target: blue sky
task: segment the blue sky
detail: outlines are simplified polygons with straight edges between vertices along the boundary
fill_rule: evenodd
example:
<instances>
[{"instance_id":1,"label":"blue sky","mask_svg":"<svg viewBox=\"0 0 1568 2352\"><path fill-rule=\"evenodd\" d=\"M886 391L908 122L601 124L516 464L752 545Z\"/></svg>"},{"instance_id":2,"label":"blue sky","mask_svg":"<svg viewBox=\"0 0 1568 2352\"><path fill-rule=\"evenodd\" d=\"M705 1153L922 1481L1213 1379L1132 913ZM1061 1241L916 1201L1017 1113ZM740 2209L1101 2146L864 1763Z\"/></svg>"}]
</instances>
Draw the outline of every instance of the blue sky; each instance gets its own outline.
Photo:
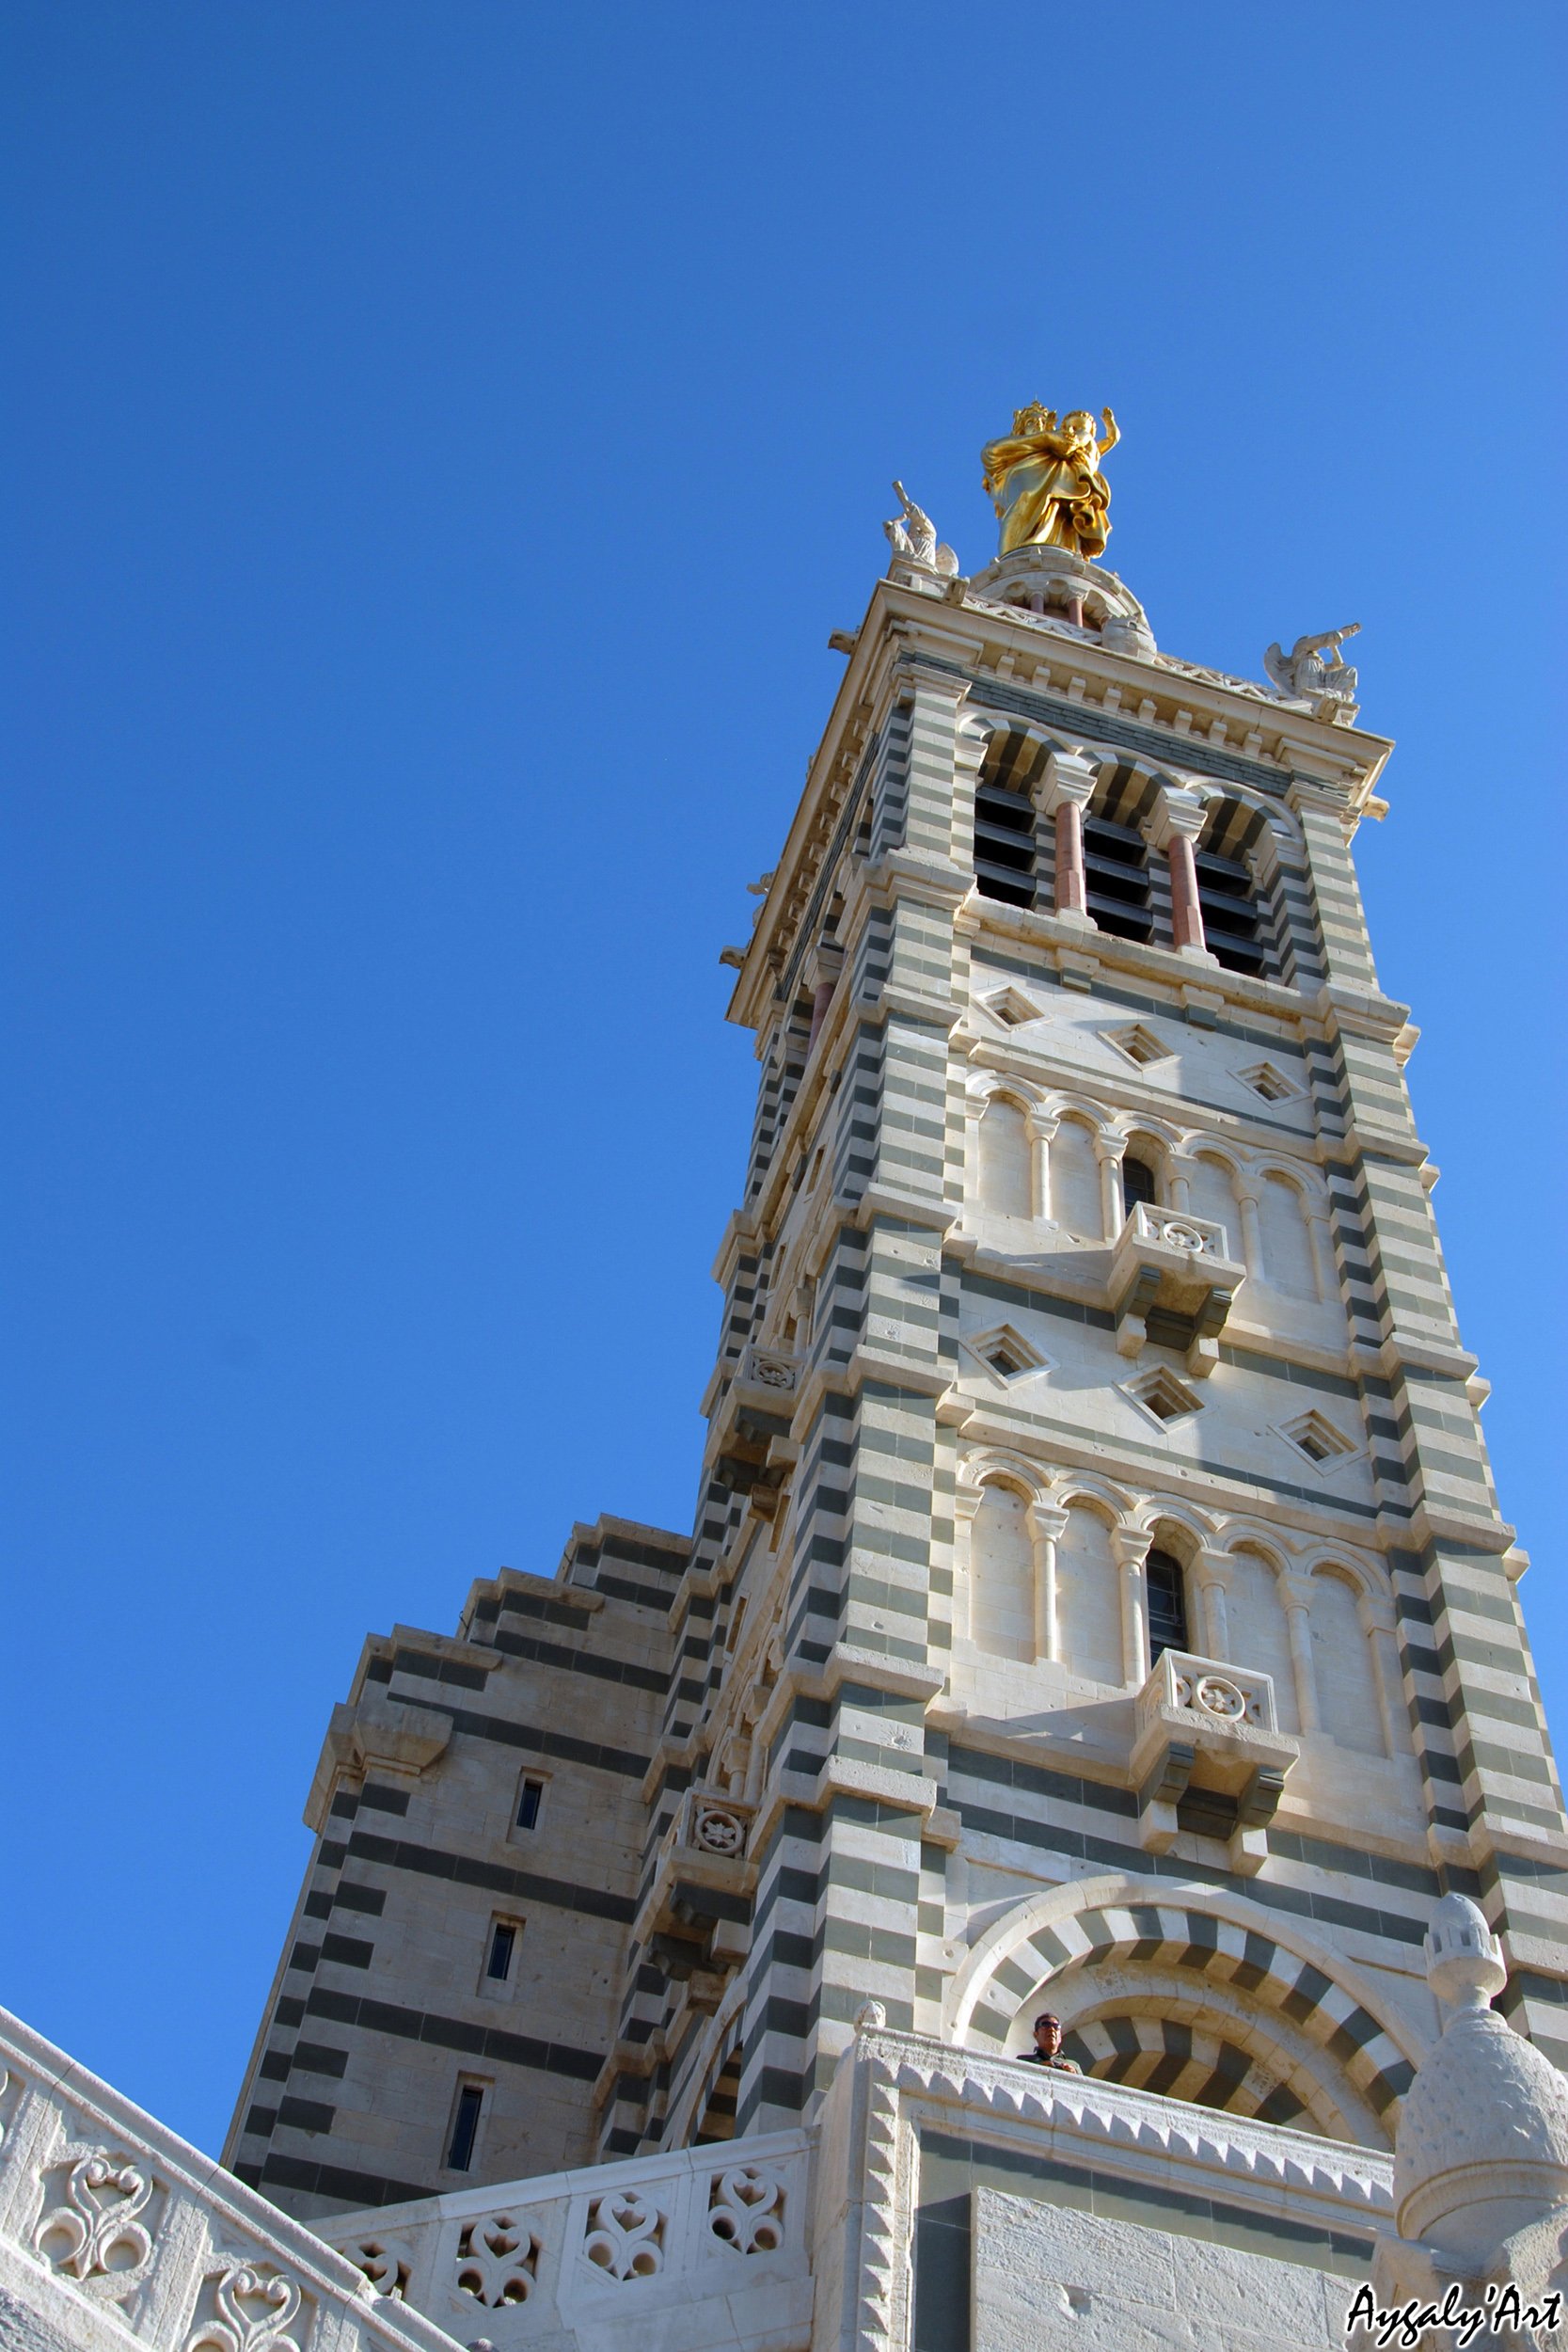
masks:
<instances>
[{"instance_id":1,"label":"blue sky","mask_svg":"<svg viewBox=\"0 0 1568 2352\"><path fill-rule=\"evenodd\" d=\"M1111 562L1143 598L1165 649L1257 676L1266 643L1356 618L1366 723L1399 739L1387 819L1358 845L1383 978L1426 1031L1410 1071L1465 1334L1497 1388L1485 1415L1505 1507L1536 1560L1523 1591L1550 1708L1568 1731L1561 1547L1560 1018L1561 266L1552 148L1561 140L1561 10L1385 5L1342 16L1135 1L1099 14L940 5L540 8L490 1L10 2L4 39L11 644L5 875L7 1693L0 1998L203 2145L220 2141L309 1844L298 1817L325 1726L370 1628L452 1625L470 1580L504 1563L549 1572L576 1518L689 1523L717 1300L706 1273L739 1180L754 1070L717 955L747 924L745 883L771 864L842 666L825 640L864 610L896 472L975 569L994 544L976 453L1023 401L1117 409Z\"/></svg>"}]
</instances>

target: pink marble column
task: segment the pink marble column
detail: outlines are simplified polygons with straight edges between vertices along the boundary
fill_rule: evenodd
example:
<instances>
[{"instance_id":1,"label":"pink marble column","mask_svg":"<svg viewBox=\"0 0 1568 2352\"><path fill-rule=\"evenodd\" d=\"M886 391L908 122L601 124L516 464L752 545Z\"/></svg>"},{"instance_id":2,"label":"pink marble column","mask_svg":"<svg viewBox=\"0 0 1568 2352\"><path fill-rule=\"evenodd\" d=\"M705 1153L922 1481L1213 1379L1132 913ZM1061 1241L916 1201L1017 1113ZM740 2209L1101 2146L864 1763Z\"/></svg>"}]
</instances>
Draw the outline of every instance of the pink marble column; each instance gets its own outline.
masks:
<instances>
[{"instance_id":1,"label":"pink marble column","mask_svg":"<svg viewBox=\"0 0 1568 2352\"><path fill-rule=\"evenodd\" d=\"M1064 797L1055 810L1055 911L1086 916L1086 886L1084 858L1082 808L1076 801Z\"/></svg>"},{"instance_id":2,"label":"pink marble column","mask_svg":"<svg viewBox=\"0 0 1568 2352\"><path fill-rule=\"evenodd\" d=\"M1059 750L1051 754L1041 798L1042 809L1054 817L1055 839L1054 912L1059 918L1088 927L1092 920L1087 912L1082 818L1092 793L1098 773L1094 762L1076 753Z\"/></svg>"},{"instance_id":3,"label":"pink marble column","mask_svg":"<svg viewBox=\"0 0 1568 2352\"><path fill-rule=\"evenodd\" d=\"M1206 942L1196 866L1195 843L1206 818L1205 802L1195 792L1174 785L1164 787L1146 833L1151 846L1167 855L1172 900L1173 944L1178 951L1211 961Z\"/></svg>"},{"instance_id":4,"label":"pink marble column","mask_svg":"<svg viewBox=\"0 0 1568 2352\"><path fill-rule=\"evenodd\" d=\"M1167 845L1172 898L1173 940L1178 948L1194 947L1202 951L1206 945L1192 840L1184 834L1173 833Z\"/></svg>"},{"instance_id":5,"label":"pink marble column","mask_svg":"<svg viewBox=\"0 0 1568 2352\"><path fill-rule=\"evenodd\" d=\"M815 1043L834 992L836 980L831 977L820 981L814 992L812 1014L806 1051L809 1055Z\"/></svg>"}]
</instances>

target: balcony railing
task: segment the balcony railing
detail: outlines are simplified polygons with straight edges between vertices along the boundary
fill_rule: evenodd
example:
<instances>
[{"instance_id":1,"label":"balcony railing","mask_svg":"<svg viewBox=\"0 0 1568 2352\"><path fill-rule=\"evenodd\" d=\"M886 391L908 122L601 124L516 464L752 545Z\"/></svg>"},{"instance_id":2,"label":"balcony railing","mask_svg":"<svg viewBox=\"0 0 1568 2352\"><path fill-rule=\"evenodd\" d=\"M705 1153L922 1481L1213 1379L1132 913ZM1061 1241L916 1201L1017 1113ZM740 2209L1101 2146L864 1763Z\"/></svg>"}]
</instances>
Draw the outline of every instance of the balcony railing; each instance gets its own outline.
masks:
<instances>
[{"instance_id":1,"label":"balcony railing","mask_svg":"<svg viewBox=\"0 0 1568 2352\"><path fill-rule=\"evenodd\" d=\"M1137 1696L1131 1777L1138 1798L1140 1841L1152 1851L1167 1851L1184 1823L1227 1839L1233 1869L1255 1872L1268 1857L1267 1831L1299 1752L1299 1741L1280 1730L1271 1675L1172 1648L1162 1652Z\"/></svg>"},{"instance_id":2,"label":"balcony railing","mask_svg":"<svg viewBox=\"0 0 1568 2352\"><path fill-rule=\"evenodd\" d=\"M1225 1729L1245 1725L1264 1734L1276 1734L1279 1727L1272 1676L1268 1674L1168 1648L1160 1657L1137 1699L1138 1731L1164 1708L1189 1711L1201 1720L1206 1729Z\"/></svg>"},{"instance_id":3,"label":"balcony railing","mask_svg":"<svg viewBox=\"0 0 1568 2352\"><path fill-rule=\"evenodd\" d=\"M1142 1201L1133 1206L1123 1232L1130 1230L1140 1240L1160 1245L1195 1258L1207 1257L1228 1262L1228 1237L1224 1225Z\"/></svg>"},{"instance_id":4,"label":"balcony railing","mask_svg":"<svg viewBox=\"0 0 1568 2352\"><path fill-rule=\"evenodd\" d=\"M1221 1224L1141 1201L1129 1214L1113 1249L1109 1273L1109 1301L1117 1321L1117 1345L1122 1355L1135 1357L1148 1343L1148 1317L1157 1311L1182 1319L1188 1371L1204 1378L1218 1360L1217 1337L1227 1319L1235 1292L1245 1279L1245 1268L1228 1256L1228 1235Z\"/></svg>"}]
</instances>

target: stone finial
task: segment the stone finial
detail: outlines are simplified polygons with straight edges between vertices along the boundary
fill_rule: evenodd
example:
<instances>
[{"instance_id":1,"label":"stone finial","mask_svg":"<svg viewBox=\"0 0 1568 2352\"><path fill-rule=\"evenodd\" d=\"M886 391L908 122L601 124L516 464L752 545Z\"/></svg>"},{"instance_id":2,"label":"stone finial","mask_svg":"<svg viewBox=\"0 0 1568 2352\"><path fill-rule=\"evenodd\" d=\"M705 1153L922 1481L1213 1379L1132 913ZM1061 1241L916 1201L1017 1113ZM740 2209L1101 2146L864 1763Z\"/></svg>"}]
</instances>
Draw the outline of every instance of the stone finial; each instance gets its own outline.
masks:
<instances>
[{"instance_id":1,"label":"stone finial","mask_svg":"<svg viewBox=\"0 0 1568 2352\"><path fill-rule=\"evenodd\" d=\"M1476 1903L1452 1893L1437 1903L1425 1943L1428 1980L1448 2010L1441 2037L1419 2069L1402 2106L1396 2140L1393 2189L1400 2239L1423 2242L1450 2260L1484 2265L1514 2233L1561 2209L1568 2218L1568 2078L1490 2007L1507 1979L1501 1949Z\"/></svg>"},{"instance_id":2,"label":"stone finial","mask_svg":"<svg viewBox=\"0 0 1568 2352\"><path fill-rule=\"evenodd\" d=\"M1451 1893L1441 1899L1434 1911L1423 1945L1429 1984L1442 2001L1458 2009L1473 2009L1486 2006L1506 1982L1507 1973L1500 1945L1477 1904L1465 1895Z\"/></svg>"},{"instance_id":3,"label":"stone finial","mask_svg":"<svg viewBox=\"0 0 1568 2352\"><path fill-rule=\"evenodd\" d=\"M873 2031L886 2026L887 2014L884 2003L873 1998L863 2002L855 2014L854 2026L857 2032Z\"/></svg>"}]
</instances>

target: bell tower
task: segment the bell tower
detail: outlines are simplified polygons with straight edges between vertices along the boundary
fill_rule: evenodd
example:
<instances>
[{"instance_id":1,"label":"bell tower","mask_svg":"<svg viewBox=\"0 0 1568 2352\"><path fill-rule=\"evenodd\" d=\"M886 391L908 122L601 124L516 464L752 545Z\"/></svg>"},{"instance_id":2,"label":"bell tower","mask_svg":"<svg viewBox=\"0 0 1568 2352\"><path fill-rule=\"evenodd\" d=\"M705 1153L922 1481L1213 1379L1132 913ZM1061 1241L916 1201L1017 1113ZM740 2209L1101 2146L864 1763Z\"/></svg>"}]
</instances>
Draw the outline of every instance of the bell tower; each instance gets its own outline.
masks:
<instances>
[{"instance_id":1,"label":"bell tower","mask_svg":"<svg viewBox=\"0 0 1568 2352\"><path fill-rule=\"evenodd\" d=\"M834 638L847 670L738 971L730 1017L754 1029L763 1078L747 1188L718 1259L727 1311L691 1571L687 1669L672 1696L660 1756L692 1812L653 1795L652 1881L669 1979L638 1975L627 2018L652 2065L624 2073L605 2152L647 2146L649 2131L776 2127L812 2111L863 2002L874 1996L893 2026L995 2053L1027 2049L1034 2010L1051 2006L1084 2070L1372 2146L1385 2145L1428 2013L1419 1947L1432 1900L1449 1888L1480 1899L1510 1946L1514 2022L1565 2059L1561 1804L1516 1598L1524 1560L1498 1511L1476 1414L1486 1389L1459 1340L1402 1072L1417 1033L1378 982L1352 857L1391 746L1359 728L1339 631L1270 651L1267 685L1162 653L1137 598L1062 528L1061 462L1023 451L1036 536L1015 545L1017 441L986 452L1008 551L968 580L915 508L858 631ZM735 1932L681 1878L707 1804L734 1824L726 1886L751 1912Z\"/></svg>"},{"instance_id":2,"label":"bell tower","mask_svg":"<svg viewBox=\"0 0 1568 2352\"><path fill-rule=\"evenodd\" d=\"M1450 1891L1478 1901L1507 1953L1511 2023L1568 2062L1568 1839L1516 1591L1526 1563L1498 1510L1476 1413L1486 1390L1458 1335L1402 1071L1416 1033L1377 978L1352 858L1391 747L1359 726L1343 630L1270 647L1264 684L1164 653L1137 596L1103 564L1115 423L1034 408L984 454L1006 551L970 577L908 498L860 628L833 636L847 668L736 971L730 1018L756 1034L759 1094L742 1196L718 1249L724 1314L691 1534L604 1520L577 1530L555 1577L508 1570L473 1587L458 1633L374 1636L328 1736L310 1805L319 1838L230 2144L240 2175L313 2215L812 2124L858 2016L988 2061L1026 2051L1037 2010L1060 2018L1065 2056L1087 2075L1382 2152L1436 2017L1420 1954L1433 1902Z\"/></svg>"}]
</instances>

